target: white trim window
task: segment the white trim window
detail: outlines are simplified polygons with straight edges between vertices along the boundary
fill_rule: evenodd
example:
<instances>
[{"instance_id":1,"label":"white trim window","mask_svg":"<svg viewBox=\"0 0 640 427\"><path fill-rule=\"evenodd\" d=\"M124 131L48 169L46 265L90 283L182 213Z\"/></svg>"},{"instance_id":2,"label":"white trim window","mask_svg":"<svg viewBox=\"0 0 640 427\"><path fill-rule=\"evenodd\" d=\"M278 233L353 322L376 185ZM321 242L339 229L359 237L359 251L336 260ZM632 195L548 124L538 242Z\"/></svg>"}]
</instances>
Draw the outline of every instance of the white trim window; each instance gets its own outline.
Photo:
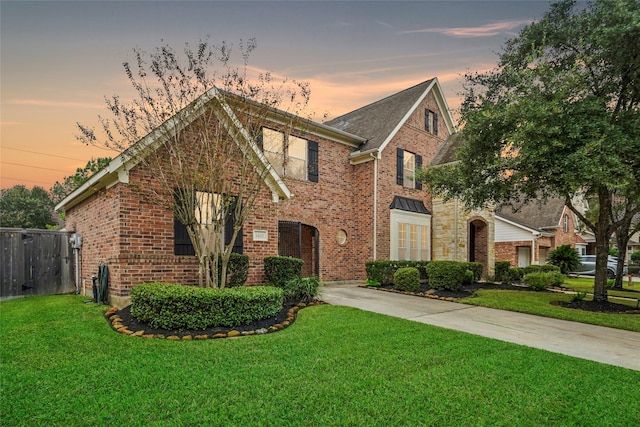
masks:
<instances>
[{"instance_id":1,"label":"white trim window","mask_svg":"<svg viewBox=\"0 0 640 427\"><path fill-rule=\"evenodd\" d=\"M308 140L292 135L286 135L282 132L264 127L263 126L261 144L264 155L275 170L280 176L294 179L314 182L318 182L319 176L318 160L319 156L318 153L319 147L317 142Z\"/></svg>"},{"instance_id":2,"label":"white trim window","mask_svg":"<svg viewBox=\"0 0 640 427\"><path fill-rule=\"evenodd\" d=\"M410 212L398 209L391 209L390 218L390 257L394 260L431 260L431 215L422 213Z\"/></svg>"}]
</instances>

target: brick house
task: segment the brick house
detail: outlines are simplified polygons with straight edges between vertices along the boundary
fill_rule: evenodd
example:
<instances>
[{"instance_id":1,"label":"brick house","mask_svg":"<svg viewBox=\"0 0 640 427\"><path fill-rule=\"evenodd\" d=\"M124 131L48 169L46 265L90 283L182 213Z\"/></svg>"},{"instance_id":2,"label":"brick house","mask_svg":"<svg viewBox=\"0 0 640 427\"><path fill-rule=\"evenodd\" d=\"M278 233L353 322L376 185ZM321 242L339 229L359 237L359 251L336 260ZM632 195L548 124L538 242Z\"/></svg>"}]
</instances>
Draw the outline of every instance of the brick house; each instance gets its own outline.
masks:
<instances>
[{"instance_id":1,"label":"brick house","mask_svg":"<svg viewBox=\"0 0 640 427\"><path fill-rule=\"evenodd\" d=\"M374 259L432 259L432 245L441 237L432 228L432 198L414 178L415 170L432 159L441 146L455 131L455 125L438 81L434 78L324 123L317 123L274 109L263 125L261 142L242 138L242 124L219 92L203 102L216 102L218 123L233 123L239 127L233 140L243 153L269 169L251 216L244 224L235 249L250 257L249 284L260 284L263 279L263 257L278 255L295 256L305 260L305 275L315 275L325 282L363 280L365 276L365 262ZM136 189L153 187L156 183L153 172L123 153L55 207L66 211L66 229L82 236L80 275L85 290L101 262L110 268L110 301L117 306L127 305L131 287L139 283L160 280L188 284L196 284L198 265L181 225L173 218L170 199L146 200ZM157 150L160 138L152 132L134 146Z\"/></svg>"},{"instance_id":2,"label":"brick house","mask_svg":"<svg viewBox=\"0 0 640 427\"><path fill-rule=\"evenodd\" d=\"M464 203L455 198L447 201L439 197L433 197L433 221L434 239L432 260L445 260L479 262L483 265L483 277L493 276L496 256L494 243L495 229L495 218L493 209L489 208L469 211L465 208ZM441 146L431 162L432 168L454 163L458 161L455 151L461 145L462 141L455 133Z\"/></svg>"},{"instance_id":3,"label":"brick house","mask_svg":"<svg viewBox=\"0 0 640 427\"><path fill-rule=\"evenodd\" d=\"M524 267L533 264L545 264L550 251L562 245L569 245L584 254L588 243L576 232L577 224L577 219L561 198L550 198L544 203L533 202L516 208L508 206L496 210L495 219L495 251L497 260L511 261L512 266Z\"/></svg>"}]
</instances>

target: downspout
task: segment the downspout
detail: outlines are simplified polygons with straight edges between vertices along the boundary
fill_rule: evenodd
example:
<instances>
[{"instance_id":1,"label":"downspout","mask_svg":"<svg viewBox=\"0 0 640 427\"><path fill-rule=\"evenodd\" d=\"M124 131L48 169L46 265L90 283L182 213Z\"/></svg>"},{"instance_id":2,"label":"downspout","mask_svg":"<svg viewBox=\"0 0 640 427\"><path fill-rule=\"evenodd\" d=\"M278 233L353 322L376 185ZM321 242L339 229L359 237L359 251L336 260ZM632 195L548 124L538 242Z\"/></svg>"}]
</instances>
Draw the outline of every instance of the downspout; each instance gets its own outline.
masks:
<instances>
[{"instance_id":1,"label":"downspout","mask_svg":"<svg viewBox=\"0 0 640 427\"><path fill-rule=\"evenodd\" d=\"M459 244L458 243L459 239L458 232L458 199L454 197L454 234L453 232L454 238L454 260L458 262L458 248Z\"/></svg>"},{"instance_id":2,"label":"downspout","mask_svg":"<svg viewBox=\"0 0 640 427\"><path fill-rule=\"evenodd\" d=\"M377 215L378 193L377 188L378 166L378 156L377 152L369 154L374 158L374 174L373 181L374 179L373 192L373 261L377 260Z\"/></svg>"}]
</instances>

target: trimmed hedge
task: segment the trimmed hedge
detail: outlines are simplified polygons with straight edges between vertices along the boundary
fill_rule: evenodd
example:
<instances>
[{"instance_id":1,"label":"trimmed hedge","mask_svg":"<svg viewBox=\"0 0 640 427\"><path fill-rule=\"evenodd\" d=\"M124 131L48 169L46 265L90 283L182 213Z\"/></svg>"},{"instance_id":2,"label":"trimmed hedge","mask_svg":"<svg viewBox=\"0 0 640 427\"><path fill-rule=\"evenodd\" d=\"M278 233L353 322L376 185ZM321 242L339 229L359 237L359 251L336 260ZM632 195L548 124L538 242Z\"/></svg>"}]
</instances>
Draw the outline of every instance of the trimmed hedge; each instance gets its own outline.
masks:
<instances>
[{"instance_id":1,"label":"trimmed hedge","mask_svg":"<svg viewBox=\"0 0 640 427\"><path fill-rule=\"evenodd\" d=\"M265 280L269 285L281 288L284 288L288 281L301 278L304 264L304 260L291 257L276 257L268 257L264 258L264 266Z\"/></svg>"},{"instance_id":2,"label":"trimmed hedge","mask_svg":"<svg viewBox=\"0 0 640 427\"><path fill-rule=\"evenodd\" d=\"M499 282L510 282L510 277L509 270L511 267L510 261L495 261L495 280Z\"/></svg>"},{"instance_id":3,"label":"trimmed hedge","mask_svg":"<svg viewBox=\"0 0 640 427\"><path fill-rule=\"evenodd\" d=\"M368 281L375 283L376 282L383 285L388 285L394 283L394 273L400 268L413 267L418 269L420 276L420 280L428 281L428 276L426 267L430 261L391 260L377 260L375 261L370 261L365 263L366 272Z\"/></svg>"},{"instance_id":4,"label":"trimmed hedge","mask_svg":"<svg viewBox=\"0 0 640 427\"><path fill-rule=\"evenodd\" d=\"M231 287L244 286L248 277L249 269L249 257L250 256L231 252L227 267L227 280L226 287ZM221 267L218 272L218 281L221 281ZM222 266L221 258L218 265Z\"/></svg>"},{"instance_id":5,"label":"trimmed hedge","mask_svg":"<svg viewBox=\"0 0 640 427\"><path fill-rule=\"evenodd\" d=\"M466 262L446 261L431 261L427 266L427 271L431 288L445 290L458 291L462 286L466 271L468 270Z\"/></svg>"},{"instance_id":6,"label":"trimmed hedge","mask_svg":"<svg viewBox=\"0 0 640 427\"><path fill-rule=\"evenodd\" d=\"M513 282L520 281L524 275L523 268L514 267L513 268L509 268L509 274L510 282Z\"/></svg>"},{"instance_id":7,"label":"trimmed hedge","mask_svg":"<svg viewBox=\"0 0 640 427\"><path fill-rule=\"evenodd\" d=\"M560 267L553 265L550 264L536 265L533 264L526 267L524 267L523 272L524 275L529 275L527 274L542 272L546 273L551 272L555 272L560 273Z\"/></svg>"},{"instance_id":8,"label":"trimmed hedge","mask_svg":"<svg viewBox=\"0 0 640 427\"><path fill-rule=\"evenodd\" d=\"M478 281L481 279L483 270L483 264L478 262L468 262L467 265L467 269L473 273L473 281Z\"/></svg>"},{"instance_id":9,"label":"trimmed hedge","mask_svg":"<svg viewBox=\"0 0 640 427\"><path fill-rule=\"evenodd\" d=\"M399 290L413 292L420 290L420 274L417 268L413 267L403 267L396 270L394 274L394 281L395 287Z\"/></svg>"},{"instance_id":10,"label":"trimmed hedge","mask_svg":"<svg viewBox=\"0 0 640 427\"><path fill-rule=\"evenodd\" d=\"M523 281L528 286L537 291L542 290L550 286L561 286L564 282L565 276L559 272L553 271L551 272L540 272L530 273L524 276Z\"/></svg>"},{"instance_id":11,"label":"trimmed hedge","mask_svg":"<svg viewBox=\"0 0 640 427\"><path fill-rule=\"evenodd\" d=\"M131 289L131 313L137 320L149 324L151 328L174 329L192 329L197 330L215 326L223 326L228 327L248 324L252 322L274 316L282 309L284 301L284 291L278 288L265 286L245 287L237 287L218 289L204 288L157 282L137 285Z\"/></svg>"}]
</instances>

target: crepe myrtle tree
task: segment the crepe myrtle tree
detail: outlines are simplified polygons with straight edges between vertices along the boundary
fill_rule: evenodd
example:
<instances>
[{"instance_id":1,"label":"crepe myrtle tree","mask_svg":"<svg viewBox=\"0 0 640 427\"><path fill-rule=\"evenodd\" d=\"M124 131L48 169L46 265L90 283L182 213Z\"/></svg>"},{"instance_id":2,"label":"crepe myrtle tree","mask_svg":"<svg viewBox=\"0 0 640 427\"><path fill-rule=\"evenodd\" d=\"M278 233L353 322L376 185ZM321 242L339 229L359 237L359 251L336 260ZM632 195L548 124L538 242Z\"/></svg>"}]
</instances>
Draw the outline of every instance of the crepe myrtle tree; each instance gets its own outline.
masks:
<instances>
[{"instance_id":1,"label":"crepe myrtle tree","mask_svg":"<svg viewBox=\"0 0 640 427\"><path fill-rule=\"evenodd\" d=\"M258 194L265 190L264 177L273 170L260 151L248 149L259 142L263 125L276 109L287 113L288 119L277 124L270 122L269 127L284 131L300 124L296 122L307 106L310 93L308 83L276 79L268 72L251 77L248 71L248 58L257 46L255 39L239 42L240 65L234 65L235 49L231 43L213 44L208 37L199 41L194 48L188 42L180 52L165 43L150 51L134 49L134 60L122 63L136 97L128 103L116 95L106 99L109 117L98 116L98 130L78 123L78 139L87 144L98 144L117 149L130 163L144 166L153 174L154 182L131 188L153 201L166 200L175 218L184 224L199 261L200 286L222 288L227 282L227 266L235 242L245 221L254 208ZM230 221L234 225L230 241L225 241L225 225Z\"/></svg>"},{"instance_id":2,"label":"crepe myrtle tree","mask_svg":"<svg viewBox=\"0 0 640 427\"><path fill-rule=\"evenodd\" d=\"M607 301L606 272L609 239L622 223L615 215L614 206L622 194L629 211L638 205L638 187L640 179L640 118L638 107L640 100L640 3L635 0L597 0L586 4L565 0L552 4L542 19L527 26L516 36L506 42L496 68L487 72L470 73L465 76L464 99L461 109L461 145L457 151L458 163L423 170L420 177L445 198L460 198L469 208L508 204L523 198L527 201L554 196L563 196L567 205L596 237L596 262L594 301ZM599 203L598 217L590 220L571 202L576 197L594 197Z\"/></svg>"}]
</instances>

